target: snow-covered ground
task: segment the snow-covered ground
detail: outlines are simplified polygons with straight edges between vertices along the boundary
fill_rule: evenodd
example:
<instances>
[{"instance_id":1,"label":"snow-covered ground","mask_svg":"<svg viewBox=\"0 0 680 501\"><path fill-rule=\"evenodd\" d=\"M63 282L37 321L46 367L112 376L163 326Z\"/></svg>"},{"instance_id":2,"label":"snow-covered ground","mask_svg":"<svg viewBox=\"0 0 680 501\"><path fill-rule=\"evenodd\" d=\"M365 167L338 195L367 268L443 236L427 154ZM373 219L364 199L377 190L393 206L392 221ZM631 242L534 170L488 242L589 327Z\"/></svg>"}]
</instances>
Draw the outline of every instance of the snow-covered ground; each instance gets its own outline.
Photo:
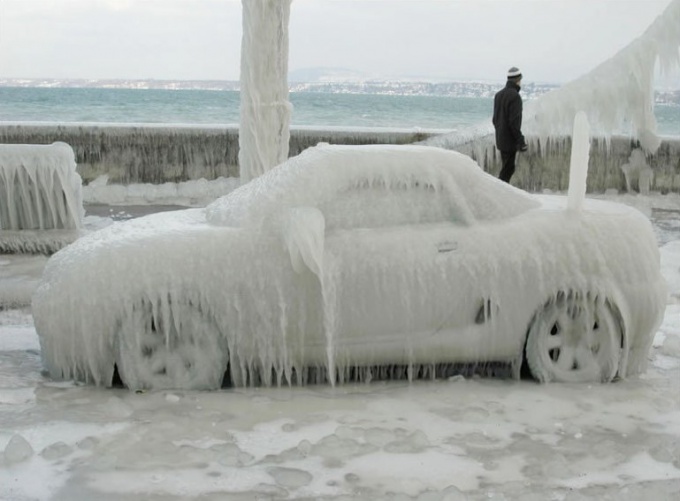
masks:
<instances>
[{"instance_id":1,"label":"snow-covered ground","mask_svg":"<svg viewBox=\"0 0 680 501\"><path fill-rule=\"evenodd\" d=\"M680 490L680 198L675 195L634 196L609 194L604 197L637 206L653 220L661 247L662 269L670 290L665 319L656 336L645 376L605 385L538 385L532 382L482 378L408 382L399 381L329 387L230 389L217 392L162 392L132 393L124 389L106 389L50 381L41 375L40 350L28 303L47 258L40 256L0 255L0 452L0 500L83 500L288 499L443 500L672 500ZM144 212L144 208L91 206L84 223L89 230ZM105 201L85 192L87 202Z\"/></svg>"}]
</instances>

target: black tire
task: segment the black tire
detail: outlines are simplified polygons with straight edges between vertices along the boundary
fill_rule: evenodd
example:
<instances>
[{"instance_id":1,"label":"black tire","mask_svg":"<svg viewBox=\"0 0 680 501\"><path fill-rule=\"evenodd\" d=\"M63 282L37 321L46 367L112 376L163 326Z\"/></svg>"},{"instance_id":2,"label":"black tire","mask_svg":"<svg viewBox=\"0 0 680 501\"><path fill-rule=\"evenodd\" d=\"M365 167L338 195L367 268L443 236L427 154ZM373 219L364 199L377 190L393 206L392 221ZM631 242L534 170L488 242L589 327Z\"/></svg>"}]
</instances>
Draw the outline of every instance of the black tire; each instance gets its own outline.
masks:
<instances>
[{"instance_id":1,"label":"black tire","mask_svg":"<svg viewBox=\"0 0 680 501\"><path fill-rule=\"evenodd\" d=\"M122 319L119 325L116 350L118 371L123 384L132 390L163 389L184 389L207 390L219 389L228 363L228 352L225 340L213 319L201 311L199 307L187 301L179 301L154 307L150 301L142 300L133 307L132 314Z\"/></svg>"}]
</instances>

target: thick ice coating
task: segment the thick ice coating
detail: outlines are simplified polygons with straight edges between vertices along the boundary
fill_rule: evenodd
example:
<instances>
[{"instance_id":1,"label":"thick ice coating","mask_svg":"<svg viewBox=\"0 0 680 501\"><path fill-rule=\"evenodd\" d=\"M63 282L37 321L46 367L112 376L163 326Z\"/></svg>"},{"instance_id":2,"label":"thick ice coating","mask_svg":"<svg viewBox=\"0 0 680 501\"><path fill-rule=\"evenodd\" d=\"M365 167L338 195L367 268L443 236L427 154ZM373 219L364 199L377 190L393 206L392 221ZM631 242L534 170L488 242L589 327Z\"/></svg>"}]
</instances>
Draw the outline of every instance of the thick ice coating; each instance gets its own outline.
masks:
<instances>
[{"instance_id":1,"label":"thick ice coating","mask_svg":"<svg viewBox=\"0 0 680 501\"><path fill-rule=\"evenodd\" d=\"M470 157L448 150L418 146L319 146L291 159L204 208L157 214L117 224L85 236L51 257L32 303L45 364L52 377L82 380L109 386L116 366L124 383L131 388L218 388L225 378L235 385L321 382L371 378L379 374L432 375L454 363L501 362L510 365L518 376L528 332L532 331L531 369L539 380L604 381L644 370L647 351L665 305L665 287L659 271L659 253L649 221L637 211L620 205L587 200L576 217L566 211L566 197L532 196L486 174ZM543 329L554 315L555 325L567 320L575 324L561 332ZM559 342L564 358L556 356L556 347L544 347Z\"/></svg>"}]
</instances>

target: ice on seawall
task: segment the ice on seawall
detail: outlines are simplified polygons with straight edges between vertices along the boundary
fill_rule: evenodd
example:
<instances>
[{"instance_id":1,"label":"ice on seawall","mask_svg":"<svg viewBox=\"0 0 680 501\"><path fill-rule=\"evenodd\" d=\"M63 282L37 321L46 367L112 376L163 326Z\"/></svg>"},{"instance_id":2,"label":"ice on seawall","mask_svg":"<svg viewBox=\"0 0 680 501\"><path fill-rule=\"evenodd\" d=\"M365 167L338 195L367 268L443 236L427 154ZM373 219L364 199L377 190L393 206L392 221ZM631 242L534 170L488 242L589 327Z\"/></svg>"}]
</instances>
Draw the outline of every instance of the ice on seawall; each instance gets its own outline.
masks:
<instances>
[{"instance_id":1,"label":"ice on seawall","mask_svg":"<svg viewBox=\"0 0 680 501\"><path fill-rule=\"evenodd\" d=\"M0 251L19 252L52 252L73 240L83 224L84 214L82 199L82 180L77 172L74 152L67 143L57 142L50 145L0 144Z\"/></svg>"},{"instance_id":2,"label":"ice on seawall","mask_svg":"<svg viewBox=\"0 0 680 501\"><path fill-rule=\"evenodd\" d=\"M644 152L640 147L632 150L627 163L623 164L621 168L624 174L627 190L628 192L632 192L637 182L637 189L640 194L649 195L651 184L654 178L654 173L647 161Z\"/></svg>"},{"instance_id":3,"label":"ice on seawall","mask_svg":"<svg viewBox=\"0 0 680 501\"><path fill-rule=\"evenodd\" d=\"M73 148L79 172L85 186L106 174L110 183L126 185L150 183L155 185L202 179L239 178L239 125L210 126L188 125L110 124L0 124L0 143L25 144L47 144L57 141L65 142ZM341 144L408 144L430 136L435 133L400 129L387 129L324 127L290 127L289 153L291 157L321 142Z\"/></svg>"}]
</instances>

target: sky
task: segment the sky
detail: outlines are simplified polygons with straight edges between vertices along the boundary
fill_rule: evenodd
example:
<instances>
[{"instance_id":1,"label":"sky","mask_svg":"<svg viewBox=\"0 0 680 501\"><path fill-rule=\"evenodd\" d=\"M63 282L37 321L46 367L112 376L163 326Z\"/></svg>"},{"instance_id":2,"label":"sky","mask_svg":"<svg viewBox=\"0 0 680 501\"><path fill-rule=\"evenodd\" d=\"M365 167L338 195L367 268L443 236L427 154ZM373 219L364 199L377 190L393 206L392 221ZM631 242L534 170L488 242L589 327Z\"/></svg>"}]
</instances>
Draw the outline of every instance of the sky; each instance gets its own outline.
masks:
<instances>
[{"instance_id":1,"label":"sky","mask_svg":"<svg viewBox=\"0 0 680 501\"><path fill-rule=\"evenodd\" d=\"M539 83L564 83L583 75L638 37L659 16L672 0L293 0L291 9L289 71L325 67L347 69L369 78L502 81L509 66L520 66L527 80ZM0 78L44 78L210 80L238 80L240 72L241 0L0 0Z\"/></svg>"}]
</instances>

